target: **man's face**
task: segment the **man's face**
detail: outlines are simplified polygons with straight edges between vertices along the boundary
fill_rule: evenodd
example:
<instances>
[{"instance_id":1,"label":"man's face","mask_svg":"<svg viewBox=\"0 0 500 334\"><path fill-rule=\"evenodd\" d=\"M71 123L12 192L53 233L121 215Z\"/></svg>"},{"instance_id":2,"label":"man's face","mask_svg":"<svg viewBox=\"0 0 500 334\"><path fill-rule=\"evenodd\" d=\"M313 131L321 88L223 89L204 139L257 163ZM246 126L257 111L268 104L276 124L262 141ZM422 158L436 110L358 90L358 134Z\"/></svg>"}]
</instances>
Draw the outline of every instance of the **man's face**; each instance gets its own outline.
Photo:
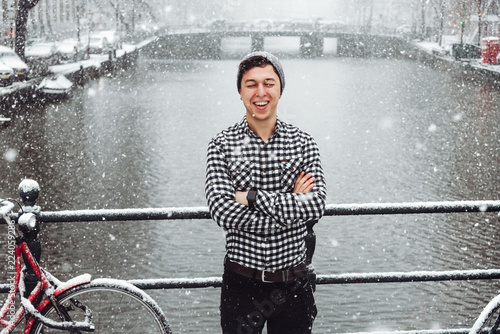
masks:
<instances>
[{"instance_id":1,"label":"man's face","mask_svg":"<svg viewBox=\"0 0 500 334\"><path fill-rule=\"evenodd\" d=\"M280 96L280 81L278 75L276 74L272 65L268 64L264 67L255 67L245 72L242 77L240 95L246 108L248 117L252 117L257 120L266 120L272 117L275 118L277 113L277 106Z\"/></svg>"}]
</instances>

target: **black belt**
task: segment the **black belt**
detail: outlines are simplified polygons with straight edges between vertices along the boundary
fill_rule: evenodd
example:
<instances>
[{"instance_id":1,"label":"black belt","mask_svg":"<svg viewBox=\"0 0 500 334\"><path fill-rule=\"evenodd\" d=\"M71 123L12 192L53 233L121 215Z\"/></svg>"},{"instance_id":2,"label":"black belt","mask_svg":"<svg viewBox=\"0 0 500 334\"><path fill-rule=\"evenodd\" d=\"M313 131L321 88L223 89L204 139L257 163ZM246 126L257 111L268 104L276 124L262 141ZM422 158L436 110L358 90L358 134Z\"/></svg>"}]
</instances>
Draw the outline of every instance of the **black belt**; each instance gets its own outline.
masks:
<instances>
[{"instance_id":1,"label":"black belt","mask_svg":"<svg viewBox=\"0 0 500 334\"><path fill-rule=\"evenodd\" d=\"M258 270L246 267L239 264L231 261L226 258L225 261L225 268L233 272L243 276L258 280L263 282L270 283L285 282L285 283L294 281L297 278L303 278L307 276L308 270L307 265L303 262L293 268L281 270L272 271L264 270Z\"/></svg>"}]
</instances>

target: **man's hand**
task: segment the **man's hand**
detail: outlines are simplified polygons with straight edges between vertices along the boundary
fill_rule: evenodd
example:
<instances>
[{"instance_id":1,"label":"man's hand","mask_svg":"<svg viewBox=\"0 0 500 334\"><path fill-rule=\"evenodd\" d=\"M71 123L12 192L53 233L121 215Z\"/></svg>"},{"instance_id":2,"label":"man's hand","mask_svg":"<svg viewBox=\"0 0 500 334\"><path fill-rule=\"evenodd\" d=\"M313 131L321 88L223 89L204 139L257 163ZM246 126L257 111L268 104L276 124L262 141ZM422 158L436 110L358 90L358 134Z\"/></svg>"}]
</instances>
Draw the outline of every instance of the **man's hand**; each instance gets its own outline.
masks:
<instances>
[{"instance_id":1,"label":"man's hand","mask_svg":"<svg viewBox=\"0 0 500 334\"><path fill-rule=\"evenodd\" d=\"M243 205L248 206L247 196L248 192L249 191L236 191L235 194L235 201L238 203Z\"/></svg>"},{"instance_id":2,"label":"man's hand","mask_svg":"<svg viewBox=\"0 0 500 334\"><path fill-rule=\"evenodd\" d=\"M295 185L292 193L301 193L305 194L311 191L314 187L315 178L313 177L312 173L301 172L295 181ZM249 191L235 191L235 201L240 204L248 206L247 195Z\"/></svg>"},{"instance_id":3,"label":"man's hand","mask_svg":"<svg viewBox=\"0 0 500 334\"><path fill-rule=\"evenodd\" d=\"M315 178L313 177L312 173L305 173L304 171L300 173L300 174L296 179L294 188L293 193L301 193L305 194L311 191L314 187Z\"/></svg>"}]
</instances>

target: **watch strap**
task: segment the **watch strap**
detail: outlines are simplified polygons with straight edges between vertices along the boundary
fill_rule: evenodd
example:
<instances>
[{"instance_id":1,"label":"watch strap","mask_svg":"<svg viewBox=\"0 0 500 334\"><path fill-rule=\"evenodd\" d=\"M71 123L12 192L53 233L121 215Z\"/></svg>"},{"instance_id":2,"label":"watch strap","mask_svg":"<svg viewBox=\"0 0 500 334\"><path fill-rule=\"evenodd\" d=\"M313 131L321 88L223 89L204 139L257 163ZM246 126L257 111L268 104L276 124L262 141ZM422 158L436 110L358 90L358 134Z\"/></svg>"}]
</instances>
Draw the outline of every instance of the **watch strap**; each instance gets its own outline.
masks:
<instances>
[{"instance_id":1,"label":"watch strap","mask_svg":"<svg viewBox=\"0 0 500 334\"><path fill-rule=\"evenodd\" d=\"M248 207L250 208L254 208L255 207L257 191L256 189L252 189L248 191L246 198L248 203Z\"/></svg>"}]
</instances>

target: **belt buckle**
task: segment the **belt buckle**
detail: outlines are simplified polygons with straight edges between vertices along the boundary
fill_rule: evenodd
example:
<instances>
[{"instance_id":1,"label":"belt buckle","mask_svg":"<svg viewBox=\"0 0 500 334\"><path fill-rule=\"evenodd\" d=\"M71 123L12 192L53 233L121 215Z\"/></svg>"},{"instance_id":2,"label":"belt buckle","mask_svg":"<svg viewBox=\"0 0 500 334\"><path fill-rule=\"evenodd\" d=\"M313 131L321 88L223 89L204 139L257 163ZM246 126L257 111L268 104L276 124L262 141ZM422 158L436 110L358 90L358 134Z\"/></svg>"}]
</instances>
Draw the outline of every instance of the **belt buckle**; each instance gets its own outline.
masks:
<instances>
[{"instance_id":1,"label":"belt buckle","mask_svg":"<svg viewBox=\"0 0 500 334\"><path fill-rule=\"evenodd\" d=\"M272 273L272 271L266 270L262 270L261 274L261 278L262 282L267 283L275 283L272 281L267 281L265 278L265 273L267 272Z\"/></svg>"}]
</instances>

